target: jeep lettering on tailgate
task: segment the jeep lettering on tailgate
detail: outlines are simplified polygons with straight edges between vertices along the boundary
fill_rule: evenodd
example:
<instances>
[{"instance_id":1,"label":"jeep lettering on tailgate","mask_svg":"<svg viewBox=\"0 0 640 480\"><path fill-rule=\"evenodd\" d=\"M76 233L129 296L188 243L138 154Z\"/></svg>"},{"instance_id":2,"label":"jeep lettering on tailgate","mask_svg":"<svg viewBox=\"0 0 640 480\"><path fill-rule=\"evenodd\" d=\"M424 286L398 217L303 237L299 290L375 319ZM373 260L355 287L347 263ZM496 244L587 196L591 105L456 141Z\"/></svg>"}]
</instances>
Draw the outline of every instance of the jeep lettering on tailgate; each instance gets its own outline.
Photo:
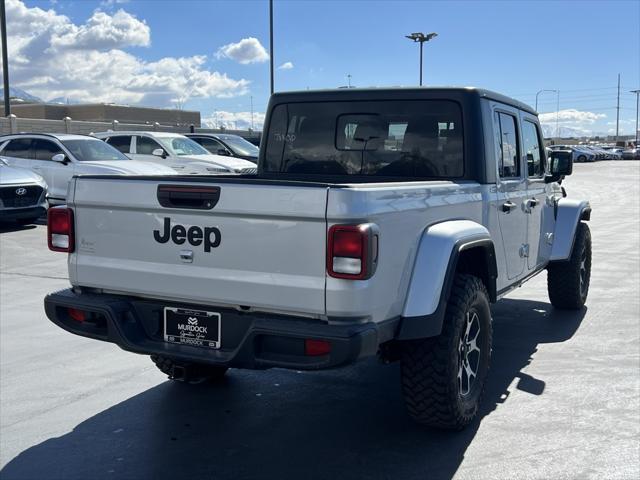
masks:
<instances>
[{"instance_id":1,"label":"jeep lettering on tailgate","mask_svg":"<svg viewBox=\"0 0 640 480\"><path fill-rule=\"evenodd\" d=\"M164 226L162 234L158 229L153 231L154 238L157 242L162 244L167 243L170 239L177 245L181 245L187 242L193 246L198 246L204 243L204 252L210 252L212 248L216 248L220 245L221 239L221 233L219 229L215 227L206 227L203 229L197 226L192 226L187 229L184 225L176 224L171 229L171 219L168 217L164 217Z\"/></svg>"}]
</instances>

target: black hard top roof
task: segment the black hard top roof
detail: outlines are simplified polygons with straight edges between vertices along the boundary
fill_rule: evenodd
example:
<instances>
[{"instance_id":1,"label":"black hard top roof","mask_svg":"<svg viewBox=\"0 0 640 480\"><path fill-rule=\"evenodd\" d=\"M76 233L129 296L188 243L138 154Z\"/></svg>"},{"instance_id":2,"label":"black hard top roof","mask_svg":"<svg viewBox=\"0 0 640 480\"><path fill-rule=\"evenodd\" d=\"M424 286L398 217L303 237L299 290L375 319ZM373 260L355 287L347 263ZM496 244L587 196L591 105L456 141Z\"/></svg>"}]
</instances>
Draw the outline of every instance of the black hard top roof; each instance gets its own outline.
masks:
<instances>
[{"instance_id":1,"label":"black hard top roof","mask_svg":"<svg viewBox=\"0 0 640 480\"><path fill-rule=\"evenodd\" d=\"M462 96L467 98L473 97L490 99L522 110L534 115L538 115L536 111L527 104L501 94L489 90L473 87L379 87L374 88L346 88L319 90L305 90L274 93L271 101L277 103L283 102L322 101L339 101L377 99L405 99L424 97L437 97L444 98L448 95Z\"/></svg>"}]
</instances>

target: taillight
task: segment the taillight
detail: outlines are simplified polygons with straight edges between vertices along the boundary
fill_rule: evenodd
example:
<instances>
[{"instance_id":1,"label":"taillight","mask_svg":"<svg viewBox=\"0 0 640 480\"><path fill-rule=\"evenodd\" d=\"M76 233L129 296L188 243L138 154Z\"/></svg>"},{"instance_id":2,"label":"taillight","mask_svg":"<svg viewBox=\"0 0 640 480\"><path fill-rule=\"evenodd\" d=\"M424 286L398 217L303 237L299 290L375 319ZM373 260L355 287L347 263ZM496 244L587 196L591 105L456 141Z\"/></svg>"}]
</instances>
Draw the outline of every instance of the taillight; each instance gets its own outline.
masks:
<instances>
[{"instance_id":1,"label":"taillight","mask_svg":"<svg viewBox=\"0 0 640 480\"><path fill-rule=\"evenodd\" d=\"M80 323L84 322L86 320L86 316L84 311L77 309L73 308L69 308L68 307L67 312L72 319Z\"/></svg>"},{"instance_id":2,"label":"taillight","mask_svg":"<svg viewBox=\"0 0 640 480\"><path fill-rule=\"evenodd\" d=\"M305 356L321 356L329 354L331 350L331 345L329 341L323 340L309 339L305 339Z\"/></svg>"},{"instance_id":3,"label":"taillight","mask_svg":"<svg viewBox=\"0 0 640 480\"><path fill-rule=\"evenodd\" d=\"M368 279L373 275L377 263L378 251L378 239L377 228L372 224L365 224L361 225L334 225L329 229L327 259L327 272L331 277L357 280Z\"/></svg>"},{"instance_id":4,"label":"taillight","mask_svg":"<svg viewBox=\"0 0 640 480\"><path fill-rule=\"evenodd\" d=\"M75 244L73 218L73 211L65 207L56 207L48 209L47 221L48 243L49 249L53 251L73 253Z\"/></svg>"}]
</instances>

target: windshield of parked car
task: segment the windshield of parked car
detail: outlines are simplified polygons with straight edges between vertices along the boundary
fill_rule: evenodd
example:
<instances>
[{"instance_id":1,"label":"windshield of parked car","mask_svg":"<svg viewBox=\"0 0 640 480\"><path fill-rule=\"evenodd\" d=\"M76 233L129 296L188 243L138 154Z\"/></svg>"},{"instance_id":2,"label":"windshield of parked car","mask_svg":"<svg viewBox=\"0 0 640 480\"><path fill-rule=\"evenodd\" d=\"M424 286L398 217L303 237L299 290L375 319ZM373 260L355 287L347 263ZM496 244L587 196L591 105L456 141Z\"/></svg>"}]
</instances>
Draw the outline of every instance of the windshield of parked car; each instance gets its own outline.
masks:
<instances>
[{"instance_id":1,"label":"windshield of parked car","mask_svg":"<svg viewBox=\"0 0 640 480\"><path fill-rule=\"evenodd\" d=\"M348 175L414 178L456 178L464 175L462 114L460 106L456 102L437 100L412 100L408 101L370 101L294 103L277 105L272 111L269 129L266 138L266 150L264 172L287 174L322 175Z\"/></svg>"},{"instance_id":2,"label":"windshield of parked car","mask_svg":"<svg viewBox=\"0 0 640 480\"><path fill-rule=\"evenodd\" d=\"M177 136L173 137L161 137L155 138L171 153L179 156L192 155L208 155L211 153L191 139L183 136Z\"/></svg>"},{"instance_id":3,"label":"windshield of parked car","mask_svg":"<svg viewBox=\"0 0 640 480\"><path fill-rule=\"evenodd\" d=\"M218 135L218 138L224 142L235 154L245 156L258 157L259 151L258 147L241 137L237 135L231 135L226 134L222 135Z\"/></svg>"},{"instance_id":4,"label":"windshield of parked car","mask_svg":"<svg viewBox=\"0 0 640 480\"><path fill-rule=\"evenodd\" d=\"M90 161L112 161L131 160L113 147L102 140L87 138L85 139L63 140L62 143L72 154L79 162Z\"/></svg>"}]
</instances>

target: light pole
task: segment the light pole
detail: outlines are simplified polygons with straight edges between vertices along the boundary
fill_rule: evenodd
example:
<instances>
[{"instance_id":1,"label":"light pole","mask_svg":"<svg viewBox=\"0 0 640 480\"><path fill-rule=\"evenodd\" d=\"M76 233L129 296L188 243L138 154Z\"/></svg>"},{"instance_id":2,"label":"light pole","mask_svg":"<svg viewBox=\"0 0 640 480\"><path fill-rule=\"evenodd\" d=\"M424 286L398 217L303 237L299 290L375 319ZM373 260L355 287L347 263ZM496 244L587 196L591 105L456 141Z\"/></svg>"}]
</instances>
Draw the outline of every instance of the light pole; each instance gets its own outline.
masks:
<instances>
[{"instance_id":1,"label":"light pole","mask_svg":"<svg viewBox=\"0 0 640 480\"><path fill-rule=\"evenodd\" d=\"M546 92L553 92L558 93L558 91L557 90L549 89L541 89L543 90L539 90L536 94L535 101L535 107L536 113L538 110L538 98L541 93Z\"/></svg>"},{"instance_id":2,"label":"light pole","mask_svg":"<svg viewBox=\"0 0 640 480\"><path fill-rule=\"evenodd\" d=\"M11 112L10 109L10 101L9 80L8 63L7 42L7 38L5 0L0 0L0 24L2 47L3 82L4 88L4 102L5 116L9 116Z\"/></svg>"},{"instance_id":3,"label":"light pole","mask_svg":"<svg viewBox=\"0 0 640 480\"><path fill-rule=\"evenodd\" d=\"M434 32L425 34L417 32L404 36L414 42L419 42L420 46L419 53L420 57L419 64L419 85L422 86L423 68L423 44L439 35Z\"/></svg>"},{"instance_id":4,"label":"light pole","mask_svg":"<svg viewBox=\"0 0 640 480\"><path fill-rule=\"evenodd\" d=\"M635 147L638 148L639 130L639 120L640 94L640 90L634 90L629 93L632 93L636 95L636 118L635 139Z\"/></svg>"},{"instance_id":5,"label":"light pole","mask_svg":"<svg viewBox=\"0 0 640 480\"><path fill-rule=\"evenodd\" d=\"M274 92L274 57L273 26L273 0L269 0L269 27L270 49L270 93L273 94Z\"/></svg>"}]
</instances>

